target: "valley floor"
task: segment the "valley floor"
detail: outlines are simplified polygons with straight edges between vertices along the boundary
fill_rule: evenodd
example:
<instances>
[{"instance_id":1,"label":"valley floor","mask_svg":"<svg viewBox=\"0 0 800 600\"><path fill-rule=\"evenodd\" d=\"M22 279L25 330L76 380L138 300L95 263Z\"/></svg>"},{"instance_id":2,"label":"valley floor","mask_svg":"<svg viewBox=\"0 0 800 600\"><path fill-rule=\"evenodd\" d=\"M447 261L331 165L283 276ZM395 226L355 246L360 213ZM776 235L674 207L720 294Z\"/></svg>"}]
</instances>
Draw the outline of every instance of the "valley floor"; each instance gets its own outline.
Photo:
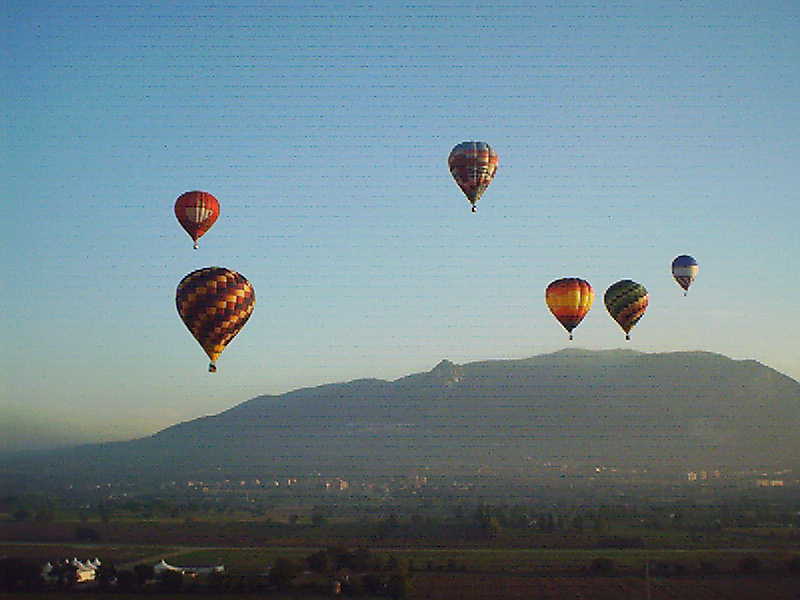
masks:
<instances>
[{"instance_id":1,"label":"valley floor","mask_svg":"<svg viewBox=\"0 0 800 600\"><path fill-rule=\"evenodd\" d=\"M733 549L684 551L669 549L594 550L443 548L373 548L374 553L395 557L411 564L409 600L496 600L513 599L536 600L800 600L800 574L786 570L784 561L797 554L788 549L762 550ZM152 564L164 558L171 564L225 564L227 574L244 577L253 576L280 556L299 561L317 549L309 547L207 547L38 543L34 544L0 542L0 556L39 558L62 556L97 556L122 568L131 568L137 564ZM203 600L265 598L277 600L315 600L333 596L296 590L291 592L180 592L181 597L199 596ZM141 598L142 593L107 593L88 591L0 593L1 600L29 600L85 597L94 600L120 600ZM740 570L743 557L758 557L759 573L745 573ZM613 573L602 574L592 571L591 564L599 558L608 559L605 568L613 569ZM145 595L165 598L176 595L149 590ZM698 575L696 566L702 564L713 572ZM651 566L645 572L645 561Z\"/></svg>"}]
</instances>

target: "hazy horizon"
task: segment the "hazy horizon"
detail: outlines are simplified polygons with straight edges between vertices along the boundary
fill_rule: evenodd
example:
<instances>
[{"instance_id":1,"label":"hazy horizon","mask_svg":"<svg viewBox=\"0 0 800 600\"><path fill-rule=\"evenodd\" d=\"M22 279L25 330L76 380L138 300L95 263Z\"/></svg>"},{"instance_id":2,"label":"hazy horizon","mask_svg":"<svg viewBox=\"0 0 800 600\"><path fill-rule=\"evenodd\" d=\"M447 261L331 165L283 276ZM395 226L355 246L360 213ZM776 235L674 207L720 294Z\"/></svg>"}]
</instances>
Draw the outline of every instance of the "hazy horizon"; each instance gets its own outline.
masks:
<instances>
[{"instance_id":1,"label":"hazy horizon","mask_svg":"<svg viewBox=\"0 0 800 600\"><path fill-rule=\"evenodd\" d=\"M194 414L170 422L166 417L159 421L150 421L142 414L135 423L126 423L108 424L103 428L87 427L79 415L68 416L59 421L30 414L19 413L0 423L0 453L6 453L29 450L45 450L78 445L105 442L126 441L152 435L174 425L206 416L218 414L254 398L264 395L278 395L318 385L345 383L361 379L378 379L386 381L395 381L409 375L427 372L434 368L442 361L449 360L445 357L435 365L430 365L417 371L386 379L367 374L352 379L324 381L317 384L284 390L276 393L257 393L246 398L231 399L231 403L211 412ZM476 362L500 360L517 360L573 351L578 352L628 352L642 354L655 354L632 350L628 348L599 349L589 349L576 346L568 346L558 350L528 357L489 357ZM109 425L115 426L117 431L109 432ZM477 361L468 361L457 365L469 364ZM754 359L731 359L735 360L756 360ZM698 352L696 351L676 351L680 352Z\"/></svg>"},{"instance_id":2,"label":"hazy horizon","mask_svg":"<svg viewBox=\"0 0 800 600\"><path fill-rule=\"evenodd\" d=\"M5 260L2 323L8 343L0 390L0 443L30 447L49 438L65 443L134 438L266 394L363 377L391 379L430 369L444 357L460 364L483 359L528 357L564 348L568 336L544 305L544 289L555 278L582 277L594 286L595 305L575 332L575 347L661 352L695 350L758 361L800 381L800 318L792 309L800 291L797 187L800 5L778 0L721 7L713 4L555 4L512 1L490 10L443 1L401 6L299 2L273 6L109 3L60 4L11 0L3 18L5 32L2 181L7 204L0 245ZM251 320L222 355L216 375L206 373L207 358L175 312L175 288L185 274L212 264L234 269L251 281L257 300ZM485 140L499 153L499 169L474 214L447 169L449 150L464 140ZM630 278L647 286L651 304L629 341L604 309L603 292L617 280ZM220 200L221 216L196 249L173 215L174 200L187 190L207 190ZM670 275L671 261L681 253L696 257L701 271L686 297Z\"/></svg>"}]
</instances>

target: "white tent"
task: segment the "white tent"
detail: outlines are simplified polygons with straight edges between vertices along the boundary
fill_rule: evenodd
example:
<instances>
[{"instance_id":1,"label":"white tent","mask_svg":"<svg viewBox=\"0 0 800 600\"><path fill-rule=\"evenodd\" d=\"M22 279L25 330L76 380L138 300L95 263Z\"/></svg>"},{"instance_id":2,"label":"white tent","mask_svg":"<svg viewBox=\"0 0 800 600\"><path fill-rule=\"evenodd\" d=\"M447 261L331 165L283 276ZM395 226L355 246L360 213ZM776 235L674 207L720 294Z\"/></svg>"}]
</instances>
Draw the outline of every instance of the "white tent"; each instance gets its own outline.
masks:
<instances>
[{"instance_id":1,"label":"white tent","mask_svg":"<svg viewBox=\"0 0 800 600\"><path fill-rule=\"evenodd\" d=\"M163 560L163 559L153 567L155 575L159 575L167 571L172 571L179 572L183 574L191 574L204 575L212 573L224 573L225 569L224 565L208 566L183 566L181 567L170 565Z\"/></svg>"},{"instance_id":2,"label":"white tent","mask_svg":"<svg viewBox=\"0 0 800 600\"><path fill-rule=\"evenodd\" d=\"M163 559L153 567L156 574L162 573L166 571L172 571L183 572L182 568L175 567L166 563L164 559Z\"/></svg>"}]
</instances>

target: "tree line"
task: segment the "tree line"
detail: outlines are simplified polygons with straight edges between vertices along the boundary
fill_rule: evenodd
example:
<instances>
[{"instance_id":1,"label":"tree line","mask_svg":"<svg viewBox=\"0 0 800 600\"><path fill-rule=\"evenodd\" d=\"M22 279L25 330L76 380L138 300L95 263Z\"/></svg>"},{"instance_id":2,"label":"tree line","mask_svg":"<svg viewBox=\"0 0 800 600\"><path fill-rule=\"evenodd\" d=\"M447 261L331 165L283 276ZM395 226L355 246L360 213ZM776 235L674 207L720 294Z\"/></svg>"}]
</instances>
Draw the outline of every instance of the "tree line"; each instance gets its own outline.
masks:
<instances>
[{"instance_id":1,"label":"tree line","mask_svg":"<svg viewBox=\"0 0 800 600\"><path fill-rule=\"evenodd\" d=\"M302 559L279 557L261 573L249 574L233 574L214 572L202 576L178 571L164 571L158 574L152 565L139 564L130 569L116 569L112 563L103 563L96 569L94 582L78 584L77 566L56 560L47 580L43 575L43 562L10 556L0 559L0 592L12 592L54 590L67 591L89 587L105 591L128 593L160 591L166 593L203 591L234 592L283 592L296 589L325 594L339 594L356 597L360 596L385 597L399 600L408 597L412 581L409 562L404 559L375 553L366 548L329 547L313 553Z\"/></svg>"}]
</instances>

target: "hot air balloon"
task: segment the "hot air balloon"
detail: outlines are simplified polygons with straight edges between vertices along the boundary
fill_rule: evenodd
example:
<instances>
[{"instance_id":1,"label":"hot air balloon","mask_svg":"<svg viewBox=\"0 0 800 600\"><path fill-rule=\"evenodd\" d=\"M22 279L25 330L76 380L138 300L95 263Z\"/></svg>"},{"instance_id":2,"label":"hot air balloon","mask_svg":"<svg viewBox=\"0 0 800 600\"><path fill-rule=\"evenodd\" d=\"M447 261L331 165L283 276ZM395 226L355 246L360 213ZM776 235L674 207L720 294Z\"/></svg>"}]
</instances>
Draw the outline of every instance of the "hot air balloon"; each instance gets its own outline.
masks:
<instances>
[{"instance_id":1,"label":"hot air balloon","mask_svg":"<svg viewBox=\"0 0 800 600\"><path fill-rule=\"evenodd\" d=\"M689 287L695 279L699 270L699 266L697 262L692 256L686 255L682 255L675 258L672 264L672 274L676 281L684 290L684 296L687 295Z\"/></svg>"},{"instance_id":2,"label":"hot air balloon","mask_svg":"<svg viewBox=\"0 0 800 600\"><path fill-rule=\"evenodd\" d=\"M550 311L569 333L569 340L573 339L572 331L582 320L591 308L594 297L594 292L591 286L587 281L577 278L562 278L550 283L546 289L545 299Z\"/></svg>"},{"instance_id":3,"label":"hot air balloon","mask_svg":"<svg viewBox=\"0 0 800 600\"><path fill-rule=\"evenodd\" d=\"M253 311L255 304L255 295L253 287L241 274L222 267L207 267L195 271L185 276L178 285L176 293L176 304L179 315L189 330L210 358L209 372L216 372L215 362L227 345L245 325Z\"/></svg>"},{"instance_id":4,"label":"hot air balloon","mask_svg":"<svg viewBox=\"0 0 800 600\"><path fill-rule=\"evenodd\" d=\"M495 151L485 142L473 141L467 141L456 145L450 153L448 161L450 171L455 180L466 196L472 206L472 212L476 212L476 204L492 180L497 170L499 157Z\"/></svg>"},{"instance_id":5,"label":"hot air balloon","mask_svg":"<svg viewBox=\"0 0 800 600\"><path fill-rule=\"evenodd\" d=\"M194 249L198 249L198 239L204 235L216 221L220 213L220 208L217 199L208 192L198 191L190 191L179 196L174 204L175 215L182 226L187 232L194 242Z\"/></svg>"},{"instance_id":6,"label":"hot air balloon","mask_svg":"<svg viewBox=\"0 0 800 600\"><path fill-rule=\"evenodd\" d=\"M648 292L644 286L631 280L621 280L610 286L605 293L604 301L609 313L618 323L626 334L626 340L630 340L629 331L641 319L648 305Z\"/></svg>"}]
</instances>

